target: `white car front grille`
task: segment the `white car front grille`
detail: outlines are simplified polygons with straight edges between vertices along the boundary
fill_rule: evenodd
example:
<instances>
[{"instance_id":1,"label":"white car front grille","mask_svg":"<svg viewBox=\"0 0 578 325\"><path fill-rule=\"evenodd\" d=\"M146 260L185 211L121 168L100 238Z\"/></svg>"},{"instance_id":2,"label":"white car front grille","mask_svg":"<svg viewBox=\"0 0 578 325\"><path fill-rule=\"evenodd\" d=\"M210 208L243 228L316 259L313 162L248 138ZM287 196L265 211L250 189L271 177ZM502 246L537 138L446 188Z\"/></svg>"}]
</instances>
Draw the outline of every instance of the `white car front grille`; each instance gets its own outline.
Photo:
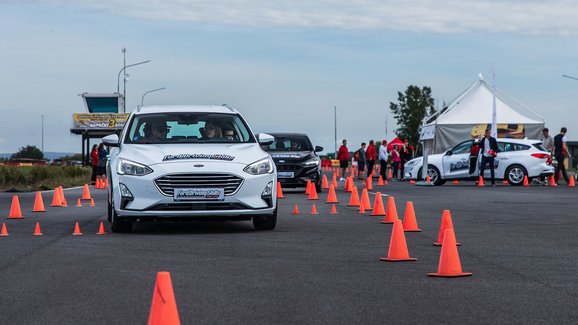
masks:
<instances>
[{"instance_id":1,"label":"white car front grille","mask_svg":"<svg viewBox=\"0 0 578 325\"><path fill-rule=\"evenodd\" d=\"M237 176L230 174L207 173L197 174L189 173L191 174L171 174L165 175L155 180L155 182L159 189L164 195L173 196L174 190L177 188L223 188L225 195L230 195L236 192L243 181L243 179Z\"/></svg>"}]
</instances>

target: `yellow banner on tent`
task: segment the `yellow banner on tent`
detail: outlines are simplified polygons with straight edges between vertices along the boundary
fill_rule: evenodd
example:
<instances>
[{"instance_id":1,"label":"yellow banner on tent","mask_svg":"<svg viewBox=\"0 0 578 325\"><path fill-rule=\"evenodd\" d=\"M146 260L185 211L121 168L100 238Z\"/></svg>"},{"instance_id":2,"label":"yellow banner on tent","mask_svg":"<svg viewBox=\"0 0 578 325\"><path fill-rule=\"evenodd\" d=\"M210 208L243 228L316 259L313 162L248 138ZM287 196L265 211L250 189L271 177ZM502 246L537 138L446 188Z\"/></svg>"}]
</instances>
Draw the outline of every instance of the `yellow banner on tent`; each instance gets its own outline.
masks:
<instances>
[{"instance_id":1,"label":"yellow banner on tent","mask_svg":"<svg viewBox=\"0 0 578 325\"><path fill-rule=\"evenodd\" d=\"M73 113L73 129L122 129L126 123L130 114L131 113Z\"/></svg>"}]
</instances>

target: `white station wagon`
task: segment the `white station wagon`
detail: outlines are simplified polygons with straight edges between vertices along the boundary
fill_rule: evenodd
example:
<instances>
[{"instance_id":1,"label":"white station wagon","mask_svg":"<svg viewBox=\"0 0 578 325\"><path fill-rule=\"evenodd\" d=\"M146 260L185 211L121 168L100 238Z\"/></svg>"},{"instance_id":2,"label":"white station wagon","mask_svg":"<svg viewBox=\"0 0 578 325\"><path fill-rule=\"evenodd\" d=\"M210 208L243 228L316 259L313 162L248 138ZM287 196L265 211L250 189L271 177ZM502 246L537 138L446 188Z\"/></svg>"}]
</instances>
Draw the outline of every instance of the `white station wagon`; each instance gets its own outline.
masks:
<instances>
[{"instance_id":1,"label":"white station wagon","mask_svg":"<svg viewBox=\"0 0 578 325\"><path fill-rule=\"evenodd\" d=\"M255 228L259 230L270 230L276 227L277 213L276 184L277 180L275 164L268 153L261 149L261 145L270 145L275 138L266 134L254 135L239 112L226 106L153 106L141 108L131 113L120 137L115 134L103 138L103 144L112 147L107 166L107 175L109 179L108 217L113 232L131 232L133 221L142 220L192 219L197 220L252 220Z\"/></svg>"},{"instance_id":2,"label":"white station wagon","mask_svg":"<svg viewBox=\"0 0 578 325\"><path fill-rule=\"evenodd\" d=\"M555 174L550 154L542 146L539 140L525 140L505 138L497 138L499 151L494 163L495 178L498 180L505 179L512 185L522 185L524 176L528 177L529 181L536 177L549 176ZM474 140L467 140L440 154L428 155L428 172L431 182L438 186L449 180L478 180L481 159L478 156L477 165L473 173L469 173L470 166L469 155ZM412 180L422 179L421 172L423 164L423 158L419 157L408 161L405 165L405 178ZM490 171L487 167L484 175L485 179L490 177Z\"/></svg>"}]
</instances>

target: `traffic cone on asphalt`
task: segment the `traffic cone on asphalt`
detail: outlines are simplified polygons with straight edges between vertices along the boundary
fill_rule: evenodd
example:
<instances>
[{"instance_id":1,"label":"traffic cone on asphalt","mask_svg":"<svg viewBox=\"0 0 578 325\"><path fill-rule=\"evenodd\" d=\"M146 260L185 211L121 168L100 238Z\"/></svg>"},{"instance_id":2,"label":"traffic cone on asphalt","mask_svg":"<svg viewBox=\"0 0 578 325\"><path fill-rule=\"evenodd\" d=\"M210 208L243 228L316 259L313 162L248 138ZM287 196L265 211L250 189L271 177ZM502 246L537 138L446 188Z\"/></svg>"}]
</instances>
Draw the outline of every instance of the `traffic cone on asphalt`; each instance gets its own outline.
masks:
<instances>
[{"instance_id":1,"label":"traffic cone on asphalt","mask_svg":"<svg viewBox=\"0 0 578 325\"><path fill-rule=\"evenodd\" d=\"M104 187L102 188L106 188L104 189L108 188L108 178L105 178L104 181Z\"/></svg>"},{"instance_id":2,"label":"traffic cone on asphalt","mask_svg":"<svg viewBox=\"0 0 578 325\"><path fill-rule=\"evenodd\" d=\"M79 198L78 197L76 207L82 207L81 199Z\"/></svg>"},{"instance_id":3,"label":"traffic cone on asphalt","mask_svg":"<svg viewBox=\"0 0 578 325\"><path fill-rule=\"evenodd\" d=\"M403 228L405 232L421 232L421 229L418 228L414 209L412 201L407 201L405 211L403 223Z\"/></svg>"},{"instance_id":4,"label":"traffic cone on asphalt","mask_svg":"<svg viewBox=\"0 0 578 325\"><path fill-rule=\"evenodd\" d=\"M372 177L370 177L372 176L368 177L365 183L365 189L369 190L368 191L373 189L372 182Z\"/></svg>"},{"instance_id":5,"label":"traffic cone on asphalt","mask_svg":"<svg viewBox=\"0 0 578 325\"><path fill-rule=\"evenodd\" d=\"M372 209L367 189L363 189L362 192L361 200L360 205L363 205L365 211L366 210L372 210Z\"/></svg>"},{"instance_id":6,"label":"traffic cone on asphalt","mask_svg":"<svg viewBox=\"0 0 578 325\"><path fill-rule=\"evenodd\" d=\"M96 206L95 205L94 199L91 198L89 206L92 207Z\"/></svg>"},{"instance_id":7,"label":"traffic cone on asphalt","mask_svg":"<svg viewBox=\"0 0 578 325\"><path fill-rule=\"evenodd\" d=\"M318 200L318 197L316 187L314 183L311 183L310 187L310 191L309 195L308 200Z\"/></svg>"},{"instance_id":8,"label":"traffic cone on asphalt","mask_svg":"<svg viewBox=\"0 0 578 325\"><path fill-rule=\"evenodd\" d=\"M22 215L18 197L17 195L13 195L12 199L11 208L8 216L7 219L23 219L24 217Z\"/></svg>"},{"instance_id":9,"label":"traffic cone on asphalt","mask_svg":"<svg viewBox=\"0 0 578 325\"><path fill-rule=\"evenodd\" d=\"M502 184L507 185L509 184L507 180L506 179L502 181Z\"/></svg>"},{"instance_id":10,"label":"traffic cone on asphalt","mask_svg":"<svg viewBox=\"0 0 578 325\"><path fill-rule=\"evenodd\" d=\"M108 233L104 230L104 226L103 221L100 221L100 224L98 232L95 234L100 235L104 235Z\"/></svg>"},{"instance_id":11,"label":"traffic cone on asphalt","mask_svg":"<svg viewBox=\"0 0 578 325\"><path fill-rule=\"evenodd\" d=\"M473 274L469 272L463 272L462 269L457 247L454 230L450 228L445 230L445 231L438 267L438 271L435 273L428 273L428 276L445 277L456 277L469 276Z\"/></svg>"},{"instance_id":12,"label":"traffic cone on asphalt","mask_svg":"<svg viewBox=\"0 0 578 325\"><path fill-rule=\"evenodd\" d=\"M80 232L80 227L78 222L76 222L75 225L74 232L73 230L73 235L77 236L78 235L82 235L81 230Z\"/></svg>"},{"instance_id":13,"label":"traffic cone on asphalt","mask_svg":"<svg viewBox=\"0 0 578 325\"><path fill-rule=\"evenodd\" d=\"M433 243L433 245L438 246L442 245L443 243L444 236L446 228L447 229L453 229L453 224L450 211L448 210L444 210L442 214L442 219L440 225L440 229L439 229L437 242ZM460 243L456 243L457 245L461 245Z\"/></svg>"},{"instance_id":14,"label":"traffic cone on asphalt","mask_svg":"<svg viewBox=\"0 0 578 325\"><path fill-rule=\"evenodd\" d=\"M82 197L80 198L83 200L90 200L91 198L90 192L89 189L88 184L84 184Z\"/></svg>"},{"instance_id":15,"label":"traffic cone on asphalt","mask_svg":"<svg viewBox=\"0 0 578 325\"><path fill-rule=\"evenodd\" d=\"M392 223L396 220L398 220L398 216L396 208L395 201L393 196L389 196L384 220L380 223L386 224L388 223Z\"/></svg>"},{"instance_id":16,"label":"traffic cone on asphalt","mask_svg":"<svg viewBox=\"0 0 578 325\"><path fill-rule=\"evenodd\" d=\"M346 192L351 192L353 188L354 185L352 179L351 180L348 176L348 178L346 178L346 182L345 183L344 188Z\"/></svg>"},{"instance_id":17,"label":"traffic cone on asphalt","mask_svg":"<svg viewBox=\"0 0 578 325\"><path fill-rule=\"evenodd\" d=\"M426 182L429 183L431 182L431 179L429 175L427 175L426 178Z\"/></svg>"},{"instance_id":18,"label":"traffic cone on asphalt","mask_svg":"<svg viewBox=\"0 0 578 325\"><path fill-rule=\"evenodd\" d=\"M293 211L293 215L299 215L299 211L297 203L296 205L295 203Z\"/></svg>"},{"instance_id":19,"label":"traffic cone on asphalt","mask_svg":"<svg viewBox=\"0 0 578 325\"><path fill-rule=\"evenodd\" d=\"M334 173L332 179L332 185L335 187L333 188L338 188L337 176L336 173Z\"/></svg>"},{"instance_id":20,"label":"traffic cone on asphalt","mask_svg":"<svg viewBox=\"0 0 578 325\"><path fill-rule=\"evenodd\" d=\"M308 178L306 185L306 189L305 194L309 196L311 191L311 182Z\"/></svg>"},{"instance_id":21,"label":"traffic cone on asphalt","mask_svg":"<svg viewBox=\"0 0 578 325\"><path fill-rule=\"evenodd\" d=\"M281 199L284 198L282 190L281 184L278 180L277 183L277 196L278 200L280 197Z\"/></svg>"},{"instance_id":22,"label":"traffic cone on asphalt","mask_svg":"<svg viewBox=\"0 0 578 325\"><path fill-rule=\"evenodd\" d=\"M479 176L479 178L477 186L479 187L483 187L485 186L483 176Z\"/></svg>"},{"instance_id":23,"label":"traffic cone on asphalt","mask_svg":"<svg viewBox=\"0 0 578 325\"><path fill-rule=\"evenodd\" d=\"M0 236L9 236L9 234L7 230L6 224L4 223L3 222L0 232Z\"/></svg>"},{"instance_id":24,"label":"traffic cone on asphalt","mask_svg":"<svg viewBox=\"0 0 578 325\"><path fill-rule=\"evenodd\" d=\"M34 205L32 212L46 212L43 201L42 196L40 191L37 191L36 193Z\"/></svg>"},{"instance_id":25,"label":"traffic cone on asphalt","mask_svg":"<svg viewBox=\"0 0 578 325\"><path fill-rule=\"evenodd\" d=\"M393 178L392 169L389 169L388 172L387 177L388 179L392 179Z\"/></svg>"},{"instance_id":26,"label":"traffic cone on asphalt","mask_svg":"<svg viewBox=\"0 0 578 325\"><path fill-rule=\"evenodd\" d=\"M326 203L337 203L339 202L337 199L334 187L331 185L329 188L328 199L327 197Z\"/></svg>"},{"instance_id":27,"label":"traffic cone on asphalt","mask_svg":"<svg viewBox=\"0 0 578 325\"><path fill-rule=\"evenodd\" d=\"M524 175L523 182L523 186L529 186L529 181L527 175Z\"/></svg>"},{"instance_id":28,"label":"traffic cone on asphalt","mask_svg":"<svg viewBox=\"0 0 578 325\"><path fill-rule=\"evenodd\" d=\"M400 220L396 220L393 225L390 241L388 255L386 258L380 258L380 260L385 261L416 261L417 259L409 256L409 254L405 237L402 224Z\"/></svg>"},{"instance_id":29,"label":"traffic cone on asphalt","mask_svg":"<svg viewBox=\"0 0 578 325\"><path fill-rule=\"evenodd\" d=\"M359 206L360 202L359 201L359 196L356 185L355 187L354 185L352 190L348 206L352 207L356 207Z\"/></svg>"},{"instance_id":30,"label":"traffic cone on asphalt","mask_svg":"<svg viewBox=\"0 0 578 325\"><path fill-rule=\"evenodd\" d=\"M411 184L415 184L416 183L415 180L410 180L409 184L410 183Z\"/></svg>"},{"instance_id":31,"label":"traffic cone on asphalt","mask_svg":"<svg viewBox=\"0 0 578 325\"><path fill-rule=\"evenodd\" d=\"M33 235L36 236L42 236L43 234L41 230L39 222L36 222L35 229Z\"/></svg>"},{"instance_id":32,"label":"traffic cone on asphalt","mask_svg":"<svg viewBox=\"0 0 578 325\"><path fill-rule=\"evenodd\" d=\"M315 204L313 204L311 209L311 213L312 215L316 215L318 214Z\"/></svg>"},{"instance_id":33,"label":"traffic cone on asphalt","mask_svg":"<svg viewBox=\"0 0 578 325\"><path fill-rule=\"evenodd\" d=\"M362 204L361 202L358 208L358 210L360 214L364 214L366 212L365 209L363 202Z\"/></svg>"},{"instance_id":34,"label":"traffic cone on asphalt","mask_svg":"<svg viewBox=\"0 0 578 325\"><path fill-rule=\"evenodd\" d=\"M169 272L158 272L153 293L152 302L148 320L148 325L175 324L180 324L180 320L178 312L172 284L171 277Z\"/></svg>"},{"instance_id":35,"label":"traffic cone on asphalt","mask_svg":"<svg viewBox=\"0 0 578 325\"><path fill-rule=\"evenodd\" d=\"M385 184L383 179L381 175L380 175L378 179L378 181L377 185L380 186L384 186Z\"/></svg>"},{"instance_id":36,"label":"traffic cone on asphalt","mask_svg":"<svg viewBox=\"0 0 578 325\"><path fill-rule=\"evenodd\" d=\"M331 213L332 214L337 214L336 208L335 204L332 204Z\"/></svg>"},{"instance_id":37,"label":"traffic cone on asphalt","mask_svg":"<svg viewBox=\"0 0 578 325\"><path fill-rule=\"evenodd\" d=\"M58 187L59 189L61 201L63 207L67 207L67 204L65 196L63 191L63 187L61 186Z\"/></svg>"},{"instance_id":38,"label":"traffic cone on asphalt","mask_svg":"<svg viewBox=\"0 0 578 325\"><path fill-rule=\"evenodd\" d=\"M329 189L329 186L327 177L324 173L322 180L322 189Z\"/></svg>"},{"instance_id":39,"label":"traffic cone on asphalt","mask_svg":"<svg viewBox=\"0 0 578 325\"><path fill-rule=\"evenodd\" d=\"M553 175L550 177L549 186L554 187L558 186L557 185L557 183L556 183L554 175Z\"/></svg>"},{"instance_id":40,"label":"traffic cone on asphalt","mask_svg":"<svg viewBox=\"0 0 578 325\"><path fill-rule=\"evenodd\" d=\"M454 180L453 183L454 185L458 185L459 184L459 180Z\"/></svg>"},{"instance_id":41,"label":"traffic cone on asphalt","mask_svg":"<svg viewBox=\"0 0 578 325\"><path fill-rule=\"evenodd\" d=\"M62 200L60 196L60 192L58 187L57 186L54 190L52 202L50 206L53 207L62 207Z\"/></svg>"},{"instance_id":42,"label":"traffic cone on asphalt","mask_svg":"<svg viewBox=\"0 0 578 325\"><path fill-rule=\"evenodd\" d=\"M574 187L576 186L575 183L574 177L570 176L572 177L569 177L569 180L568 187Z\"/></svg>"},{"instance_id":43,"label":"traffic cone on asphalt","mask_svg":"<svg viewBox=\"0 0 578 325\"><path fill-rule=\"evenodd\" d=\"M384 216L386 215L384 206L383 204L381 192L376 192L374 202L374 208L372 212L371 216Z\"/></svg>"}]
</instances>

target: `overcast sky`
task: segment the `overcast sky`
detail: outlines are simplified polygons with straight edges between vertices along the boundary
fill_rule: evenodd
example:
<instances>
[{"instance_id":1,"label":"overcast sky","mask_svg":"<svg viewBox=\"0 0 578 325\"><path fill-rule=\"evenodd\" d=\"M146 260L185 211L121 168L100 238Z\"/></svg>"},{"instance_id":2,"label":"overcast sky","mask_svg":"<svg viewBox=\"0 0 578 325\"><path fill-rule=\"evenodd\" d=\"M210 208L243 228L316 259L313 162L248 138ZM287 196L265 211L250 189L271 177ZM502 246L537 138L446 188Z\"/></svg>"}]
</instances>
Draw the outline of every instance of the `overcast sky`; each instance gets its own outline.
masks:
<instances>
[{"instance_id":1,"label":"overcast sky","mask_svg":"<svg viewBox=\"0 0 578 325\"><path fill-rule=\"evenodd\" d=\"M497 87L541 115L554 134L563 126L568 126L568 140L578 140L577 119L578 81L560 77L564 73L578 77L578 1L417 0L401 1L377 0L333 0L311 1L282 0L202 1L162 0L38 0L20 1L0 0L0 152L14 152L26 145L42 146L41 123L44 114L44 151L81 152L81 137L70 134L73 113L85 111L79 92L116 92L118 74L123 65L122 47L126 47L127 64L148 60L152 62L127 69L130 76L127 86L127 110L135 109L146 91L162 87L167 89L146 95L144 104L229 104L242 112L255 132L277 131L306 132L314 143L334 151L334 105L337 109L337 137L349 139L349 150L355 150L361 141L394 137L395 122L389 110L389 101L397 101L397 92L405 90L408 85L430 86L437 103L448 102L475 82L480 72L491 83L491 68L495 66Z\"/></svg>"}]
</instances>

